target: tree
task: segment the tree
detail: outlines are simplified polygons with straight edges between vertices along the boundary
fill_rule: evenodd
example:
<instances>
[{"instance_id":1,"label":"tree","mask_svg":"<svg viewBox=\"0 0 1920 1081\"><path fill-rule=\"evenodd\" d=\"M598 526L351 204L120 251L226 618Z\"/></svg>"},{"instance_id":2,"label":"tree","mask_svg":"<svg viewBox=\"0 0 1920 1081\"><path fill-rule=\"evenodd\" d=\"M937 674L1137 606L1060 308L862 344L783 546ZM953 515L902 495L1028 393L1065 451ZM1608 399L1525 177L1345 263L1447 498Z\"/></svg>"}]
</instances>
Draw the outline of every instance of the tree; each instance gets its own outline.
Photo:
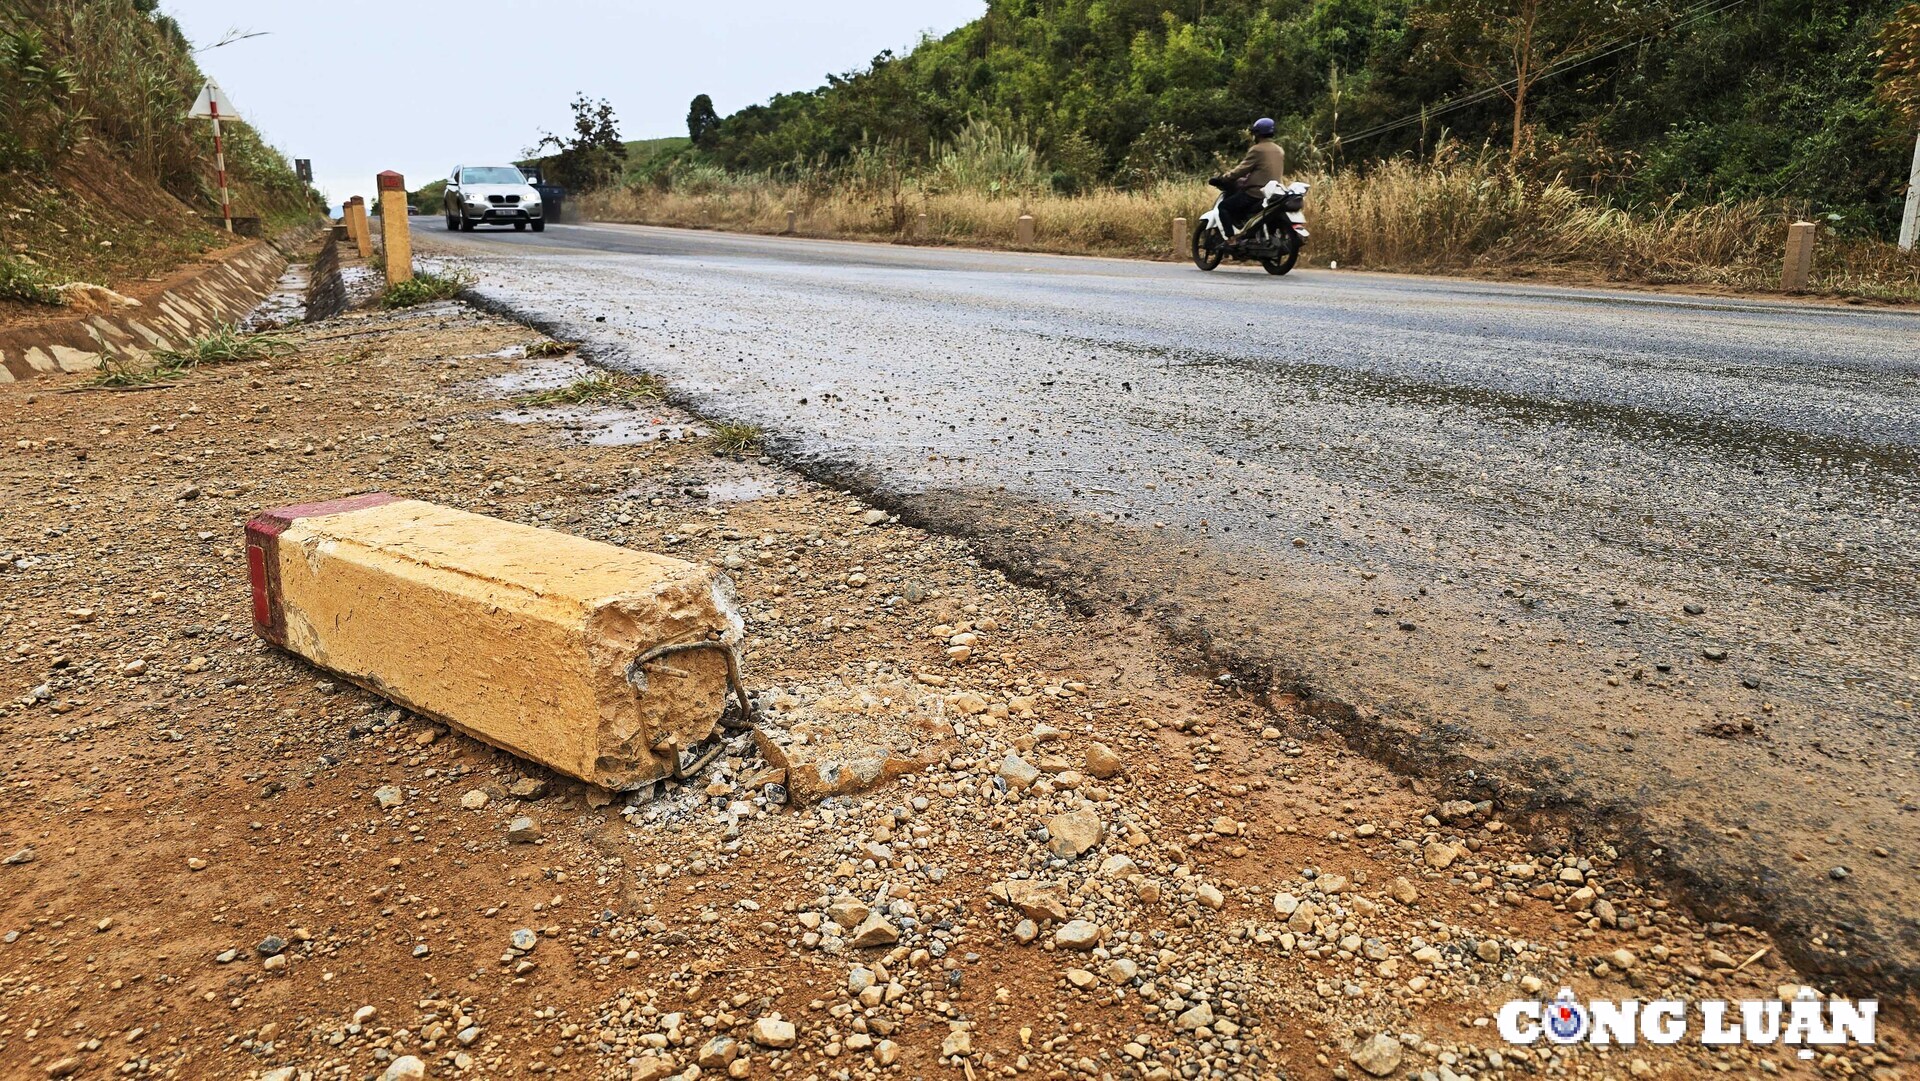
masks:
<instances>
[{"instance_id":1,"label":"tree","mask_svg":"<svg viewBox=\"0 0 1920 1081\"><path fill-rule=\"evenodd\" d=\"M1877 52L1880 63L1876 90L1881 100L1910 126L1920 126L1920 3L1912 3L1895 12L1879 33L1880 47Z\"/></svg>"},{"instance_id":2,"label":"tree","mask_svg":"<svg viewBox=\"0 0 1920 1081\"><path fill-rule=\"evenodd\" d=\"M705 148L711 143L714 130L718 127L720 120L709 95L702 93L692 99L687 120L689 136L695 147Z\"/></svg>"},{"instance_id":3,"label":"tree","mask_svg":"<svg viewBox=\"0 0 1920 1081\"><path fill-rule=\"evenodd\" d=\"M538 154L550 147L557 151L551 158L552 176L565 186L582 191L604 186L620 174L626 160L626 147L619 134L617 120L609 103L605 99L594 100L579 92L571 105L574 117L572 134L564 138L547 132L528 154Z\"/></svg>"},{"instance_id":4,"label":"tree","mask_svg":"<svg viewBox=\"0 0 1920 1081\"><path fill-rule=\"evenodd\" d=\"M1517 158L1523 147L1529 91L1558 65L1592 55L1650 25L1656 12L1649 0L1424 0L1412 13L1411 24L1427 33L1425 47L1436 57L1461 69L1484 87L1494 89L1513 106L1512 152Z\"/></svg>"}]
</instances>

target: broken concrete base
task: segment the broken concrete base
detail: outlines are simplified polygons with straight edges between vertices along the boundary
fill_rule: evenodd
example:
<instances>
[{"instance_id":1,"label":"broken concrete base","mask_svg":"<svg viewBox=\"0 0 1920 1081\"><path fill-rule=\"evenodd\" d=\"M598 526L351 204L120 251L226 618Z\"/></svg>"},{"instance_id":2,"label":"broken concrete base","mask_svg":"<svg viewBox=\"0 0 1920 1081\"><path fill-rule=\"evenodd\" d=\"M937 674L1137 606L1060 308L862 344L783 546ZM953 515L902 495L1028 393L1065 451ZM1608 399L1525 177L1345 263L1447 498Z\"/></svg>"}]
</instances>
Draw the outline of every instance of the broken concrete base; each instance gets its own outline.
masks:
<instances>
[{"instance_id":1,"label":"broken concrete base","mask_svg":"<svg viewBox=\"0 0 1920 1081\"><path fill-rule=\"evenodd\" d=\"M262 513L247 525L247 548L256 630L260 635L406 707L575 778L609 789L626 791L671 775L679 753L710 737L729 700L728 662L724 651L703 645L634 665L657 646L737 641L743 630L729 580L708 567L380 493Z\"/></svg>"},{"instance_id":2,"label":"broken concrete base","mask_svg":"<svg viewBox=\"0 0 1920 1081\"><path fill-rule=\"evenodd\" d=\"M760 750L770 763L787 771L787 784L792 797L803 802L868 789L889 779L939 763L958 748L943 700L914 684L904 682L815 692L804 688L771 696L772 709L762 711L755 735Z\"/></svg>"}]
</instances>

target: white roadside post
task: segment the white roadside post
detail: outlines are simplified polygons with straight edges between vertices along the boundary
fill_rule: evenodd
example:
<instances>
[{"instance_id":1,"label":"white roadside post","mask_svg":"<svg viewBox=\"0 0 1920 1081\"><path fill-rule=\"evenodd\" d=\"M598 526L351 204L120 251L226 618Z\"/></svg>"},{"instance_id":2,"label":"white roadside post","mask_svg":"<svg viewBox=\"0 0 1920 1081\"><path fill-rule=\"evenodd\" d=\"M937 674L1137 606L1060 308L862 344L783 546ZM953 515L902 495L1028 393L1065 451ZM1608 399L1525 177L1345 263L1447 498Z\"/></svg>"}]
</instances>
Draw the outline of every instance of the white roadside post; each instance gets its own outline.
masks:
<instances>
[{"instance_id":1,"label":"white roadside post","mask_svg":"<svg viewBox=\"0 0 1920 1081\"><path fill-rule=\"evenodd\" d=\"M238 116L216 82L209 79L203 87L189 114L190 118L206 118L211 120L215 154L215 165L220 195L224 227L229 234L234 231L227 176L224 160L221 120L223 108L228 116Z\"/></svg>"},{"instance_id":2,"label":"white roadside post","mask_svg":"<svg viewBox=\"0 0 1920 1081\"><path fill-rule=\"evenodd\" d=\"M1899 236L1899 248L1909 251L1914 250L1920 226L1920 134L1916 134L1915 148L1908 183L1902 224Z\"/></svg>"}]
</instances>

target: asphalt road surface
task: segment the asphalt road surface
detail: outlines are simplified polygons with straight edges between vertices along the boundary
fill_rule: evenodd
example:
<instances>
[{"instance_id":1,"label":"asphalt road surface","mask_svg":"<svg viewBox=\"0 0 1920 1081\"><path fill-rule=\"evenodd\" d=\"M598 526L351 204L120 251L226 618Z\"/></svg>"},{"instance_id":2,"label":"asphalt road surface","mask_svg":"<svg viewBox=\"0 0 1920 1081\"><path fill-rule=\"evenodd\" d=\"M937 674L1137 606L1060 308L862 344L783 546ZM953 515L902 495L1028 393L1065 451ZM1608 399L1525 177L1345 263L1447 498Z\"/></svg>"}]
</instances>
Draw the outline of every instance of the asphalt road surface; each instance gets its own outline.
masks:
<instances>
[{"instance_id":1,"label":"asphalt road surface","mask_svg":"<svg viewBox=\"0 0 1920 1081\"><path fill-rule=\"evenodd\" d=\"M984 555L1094 606L1122 606L1160 621L1248 691L1295 695L1316 718L1450 795L1486 796L1617 842L1712 911L1770 926L1799 965L1884 994L1920 985L1920 728L1915 719L1920 552L1920 315L1895 311L1305 270L1283 279L1244 269L757 237L618 226L554 226L545 233L448 234L424 219L416 224L423 251L471 260L480 294L584 343L603 362L657 373L704 414L760 424L782 456L878 499L916 521L971 535Z\"/></svg>"}]
</instances>

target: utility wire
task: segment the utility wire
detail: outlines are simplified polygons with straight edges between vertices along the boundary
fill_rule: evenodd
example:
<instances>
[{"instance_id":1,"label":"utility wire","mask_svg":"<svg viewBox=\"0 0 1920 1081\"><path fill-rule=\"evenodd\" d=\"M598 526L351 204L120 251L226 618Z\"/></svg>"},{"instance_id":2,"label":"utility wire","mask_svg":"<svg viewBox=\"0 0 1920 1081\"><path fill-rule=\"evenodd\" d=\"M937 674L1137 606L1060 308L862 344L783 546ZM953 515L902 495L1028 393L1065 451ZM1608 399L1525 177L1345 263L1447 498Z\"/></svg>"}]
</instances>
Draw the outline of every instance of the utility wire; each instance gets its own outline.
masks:
<instances>
[{"instance_id":1,"label":"utility wire","mask_svg":"<svg viewBox=\"0 0 1920 1081\"><path fill-rule=\"evenodd\" d=\"M1566 70L1601 59L1740 5L1744 0L1704 0L1681 12L1681 19L1661 31L1630 40L1622 37L1596 47L1602 50L1556 63L1541 73L1536 81L1543 80ZM1403 128L1441 114L1470 106L1503 94L1517 85L1517 78L1422 109L1396 120L1377 125L1337 140L1343 145Z\"/></svg>"}]
</instances>

